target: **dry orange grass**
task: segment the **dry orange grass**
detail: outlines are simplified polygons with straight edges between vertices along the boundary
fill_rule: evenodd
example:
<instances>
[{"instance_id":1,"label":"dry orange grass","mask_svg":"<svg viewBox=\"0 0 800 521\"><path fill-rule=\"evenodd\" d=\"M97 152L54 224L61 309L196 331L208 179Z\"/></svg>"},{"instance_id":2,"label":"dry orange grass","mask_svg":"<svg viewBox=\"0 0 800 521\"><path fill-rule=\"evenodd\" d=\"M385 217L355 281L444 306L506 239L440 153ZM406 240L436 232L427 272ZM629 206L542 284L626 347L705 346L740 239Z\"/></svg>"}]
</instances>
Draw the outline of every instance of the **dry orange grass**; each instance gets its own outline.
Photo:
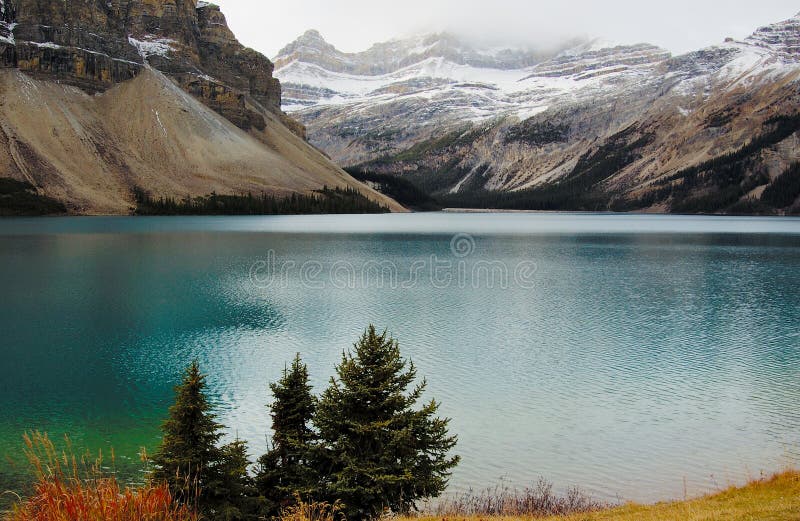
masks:
<instances>
[{"instance_id":1,"label":"dry orange grass","mask_svg":"<svg viewBox=\"0 0 800 521\"><path fill-rule=\"evenodd\" d=\"M37 479L32 497L19 502L7 516L6 521L198 521L198 516L188 508L175 503L167 486L148 484L136 489L126 488L122 490L114 477L103 476L100 470L101 458L90 461L87 457L77 458L68 450L59 454L46 434L34 433L25 436L26 454L36 474Z\"/></svg>"},{"instance_id":2,"label":"dry orange grass","mask_svg":"<svg viewBox=\"0 0 800 521\"><path fill-rule=\"evenodd\" d=\"M280 516L280 521L346 521L345 517L342 511L342 505L338 502L332 504L324 502L304 502L299 494L295 496L296 503L283 509Z\"/></svg>"},{"instance_id":3,"label":"dry orange grass","mask_svg":"<svg viewBox=\"0 0 800 521\"><path fill-rule=\"evenodd\" d=\"M648 506L632 504L600 511L563 516L540 517L510 516L445 516L409 518L401 521L460 521L518 521L522 520L553 521L800 521L800 472L789 471L766 480L760 480L740 488L732 488L716 494L693 500L652 505Z\"/></svg>"}]
</instances>

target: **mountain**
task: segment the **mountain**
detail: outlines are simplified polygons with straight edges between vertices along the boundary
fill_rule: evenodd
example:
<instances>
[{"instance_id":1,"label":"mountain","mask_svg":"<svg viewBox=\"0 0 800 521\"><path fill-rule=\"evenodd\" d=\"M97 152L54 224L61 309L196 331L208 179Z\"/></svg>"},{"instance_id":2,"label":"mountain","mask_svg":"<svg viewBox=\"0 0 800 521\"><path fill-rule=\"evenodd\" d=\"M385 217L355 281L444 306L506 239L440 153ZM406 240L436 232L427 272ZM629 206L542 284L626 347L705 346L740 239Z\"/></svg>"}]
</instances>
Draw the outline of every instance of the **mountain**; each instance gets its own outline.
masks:
<instances>
[{"instance_id":1,"label":"mountain","mask_svg":"<svg viewBox=\"0 0 800 521\"><path fill-rule=\"evenodd\" d=\"M800 159L796 133L800 128L800 17L759 29L743 41L731 40L678 57L650 44L622 45L597 40L578 42L548 54L509 49L476 49L446 34L380 44L363 53L346 55L337 51L314 32L307 33L279 53L275 75L284 83L284 109L306 125L310 141L344 166L358 166L382 174L401 175L449 205L460 206L542 209L636 210L665 212L786 213L800 210L799 192L787 205L775 206L769 185L794 186L792 165ZM391 48L390 61L375 59Z\"/></svg>"},{"instance_id":2,"label":"mountain","mask_svg":"<svg viewBox=\"0 0 800 521\"><path fill-rule=\"evenodd\" d=\"M312 64L333 72L354 75L366 75L370 76L388 74L430 58L444 58L457 64L483 68L508 69L519 69L535 64L548 54L528 50L498 49L480 50L462 41L458 37L446 33L418 36L413 38L377 44L364 52L351 54L343 53L325 41L321 34L315 30L309 30L294 42L282 49L275 61L276 67L280 69L293 62Z\"/></svg>"},{"instance_id":3,"label":"mountain","mask_svg":"<svg viewBox=\"0 0 800 521\"><path fill-rule=\"evenodd\" d=\"M218 6L195 0L0 0L0 176L30 183L45 196L66 204L69 212L91 214L126 214L135 206L134 194L138 189L156 196L186 197L218 193L268 192L278 195L312 192L326 186L353 187L375 200L399 210L399 205L350 177L306 141L304 127L281 111L281 85L273 76L273 65L266 57L238 43Z\"/></svg>"}]
</instances>

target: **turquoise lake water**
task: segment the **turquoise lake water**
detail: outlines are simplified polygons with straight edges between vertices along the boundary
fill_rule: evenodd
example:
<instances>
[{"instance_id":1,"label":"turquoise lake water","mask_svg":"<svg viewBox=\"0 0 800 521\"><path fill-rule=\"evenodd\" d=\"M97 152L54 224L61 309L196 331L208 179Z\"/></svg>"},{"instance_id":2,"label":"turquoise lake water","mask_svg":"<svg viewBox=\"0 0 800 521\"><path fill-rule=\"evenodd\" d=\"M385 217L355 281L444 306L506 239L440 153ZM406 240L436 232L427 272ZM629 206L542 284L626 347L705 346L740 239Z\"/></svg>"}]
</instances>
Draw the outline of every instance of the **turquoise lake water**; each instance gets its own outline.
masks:
<instances>
[{"instance_id":1,"label":"turquoise lake water","mask_svg":"<svg viewBox=\"0 0 800 521\"><path fill-rule=\"evenodd\" d=\"M325 386L339 358L369 323L389 330L429 383L428 395L442 402L442 414L451 417L462 461L452 477L451 492L505 483L521 488L543 476L561 488L576 484L600 498L649 501L705 492L800 462L800 219L553 214L444 214L225 218L72 218L0 220L0 490L19 487L21 435L27 429L45 430L55 437L69 432L78 447L115 448L120 469L134 476L139 447L157 448L158 430L183 367L196 356L209 376L210 392L230 435L248 440L254 456L266 449L268 386L297 351L304 355L318 393Z\"/></svg>"}]
</instances>

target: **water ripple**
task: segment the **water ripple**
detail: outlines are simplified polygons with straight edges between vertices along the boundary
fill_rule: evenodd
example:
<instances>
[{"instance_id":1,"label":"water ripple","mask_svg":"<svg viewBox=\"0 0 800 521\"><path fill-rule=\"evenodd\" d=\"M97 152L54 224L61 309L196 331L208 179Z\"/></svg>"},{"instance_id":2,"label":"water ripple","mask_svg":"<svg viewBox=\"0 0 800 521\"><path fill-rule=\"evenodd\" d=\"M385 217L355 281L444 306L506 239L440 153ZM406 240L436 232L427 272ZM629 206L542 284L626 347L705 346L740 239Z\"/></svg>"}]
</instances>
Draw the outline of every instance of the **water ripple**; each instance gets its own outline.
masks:
<instances>
[{"instance_id":1,"label":"water ripple","mask_svg":"<svg viewBox=\"0 0 800 521\"><path fill-rule=\"evenodd\" d=\"M460 439L458 451L464 459L452 478L452 491L489 486L501 478L522 487L544 475L561 487L577 484L605 499L655 500L703 492L777 469L800 456L800 243L796 235L732 233L652 234L587 229L567 234L564 222L503 218L483 227L472 216L461 222L475 233L476 251L468 261L536 262L534 288L435 287L427 277L407 289L370 287L308 289L295 272L286 284L262 289L250 280L250 266L273 250L281 261L318 261L324 270L343 260L357 267L371 261L393 260L404 271L414 262L450 254L451 215L445 227L425 226L422 234L409 234L407 221L394 221L388 234L347 220L342 233L311 234L288 228L311 220L244 220L230 230L177 223L152 233L137 227L115 235L88 230L72 235L56 229L39 235L0 234L0 271L6 298L0 303L0 320L6 364L0 372L0 452L12 453L23 430L36 427L73 434L85 446L110 445L129 458L142 444L154 448L173 385L187 361L197 357L209 375L210 391L230 435L247 439L254 455L267 448L268 386L297 351L307 360L316 390L324 388L335 364L369 322L389 329L429 383L428 396L437 397ZM707 221L672 220L688 230ZM0 489L10 488L4 482L11 471L0 472Z\"/></svg>"}]
</instances>

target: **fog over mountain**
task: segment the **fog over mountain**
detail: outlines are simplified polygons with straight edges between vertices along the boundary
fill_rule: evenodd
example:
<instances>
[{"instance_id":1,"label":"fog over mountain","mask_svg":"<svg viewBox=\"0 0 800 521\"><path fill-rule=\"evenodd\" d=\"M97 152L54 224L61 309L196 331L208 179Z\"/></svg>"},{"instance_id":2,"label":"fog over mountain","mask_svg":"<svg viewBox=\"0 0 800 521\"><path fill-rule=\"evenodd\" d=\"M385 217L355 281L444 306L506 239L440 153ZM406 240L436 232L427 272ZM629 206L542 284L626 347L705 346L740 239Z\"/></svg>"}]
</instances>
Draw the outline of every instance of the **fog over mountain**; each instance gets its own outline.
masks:
<instances>
[{"instance_id":1,"label":"fog over mountain","mask_svg":"<svg viewBox=\"0 0 800 521\"><path fill-rule=\"evenodd\" d=\"M567 0L560 2L520 0L497 0L493 2L478 2L474 0L409 0L405 2L350 0L327 2L320 0L298 0L294 2L259 2L252 0L219 0L234 31L244 43L269 56L275 56L283 45L309 29L318 29L328 41L344 52L364 51L373 43L415 35L446 31L473 40L482 45L512 45L541 48L557 45L576 37L601 37L629 44L649 42L677 54L714 44L729 36L739 39L746 37L753 28L790 17L798 11L797 3L787 0L766 0L758 2L735 0L723 3L711 0L677 0L666 4L623 0L596 1L588 0Z\"/></svg>"}]
</instances>

